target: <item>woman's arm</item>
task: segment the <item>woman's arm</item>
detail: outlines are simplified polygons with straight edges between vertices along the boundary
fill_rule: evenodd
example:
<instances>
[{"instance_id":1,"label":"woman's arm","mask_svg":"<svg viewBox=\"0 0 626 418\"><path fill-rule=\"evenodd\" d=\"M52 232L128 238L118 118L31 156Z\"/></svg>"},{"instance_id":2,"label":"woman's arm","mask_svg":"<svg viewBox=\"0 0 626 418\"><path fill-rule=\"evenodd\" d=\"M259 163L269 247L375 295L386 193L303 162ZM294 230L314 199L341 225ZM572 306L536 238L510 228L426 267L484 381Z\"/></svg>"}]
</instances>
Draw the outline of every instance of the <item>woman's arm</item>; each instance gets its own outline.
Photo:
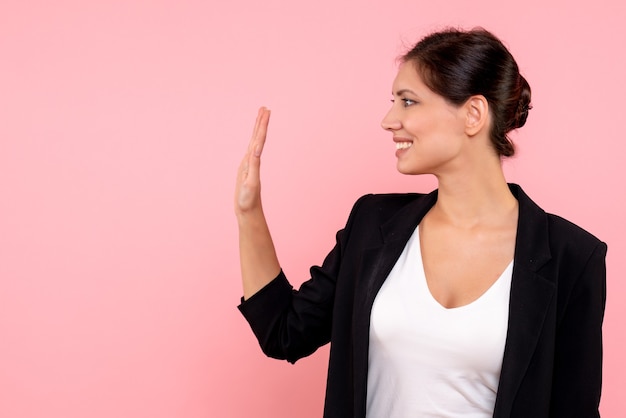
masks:
<instances>
[{"instance_id":1,"label":"woman's arm","mask_svg":"<svg viewBox=\"0 0 626 418\"><path fill-rule=\"evenodd\" d=\"M260 169L260 159L265 142L270 115L270 111L264 107L259 109L251 140L246 153L240 165L238 172L235 193L235 213L237 218L239 230L239 238L240 260L244 299L249 298L278 276L280 267L268 226L263 212L261 200Z\"/></svg>"},{"instance_id":2,"label":"woman's arm","mask_svg":"<svg viewBox=\"0 0 626 418\"><path fill-rule=\"evenodd\" d=\"M552 395L550 417L600 417L598 407L600 400L602 381L602 326L606 297L606 273L605 260L607 248L605 243L598 243L596 247L587 261L585 267L573 288L567 302L567 308L557 325L556 346Z\"/></svg>"}]
</instances>

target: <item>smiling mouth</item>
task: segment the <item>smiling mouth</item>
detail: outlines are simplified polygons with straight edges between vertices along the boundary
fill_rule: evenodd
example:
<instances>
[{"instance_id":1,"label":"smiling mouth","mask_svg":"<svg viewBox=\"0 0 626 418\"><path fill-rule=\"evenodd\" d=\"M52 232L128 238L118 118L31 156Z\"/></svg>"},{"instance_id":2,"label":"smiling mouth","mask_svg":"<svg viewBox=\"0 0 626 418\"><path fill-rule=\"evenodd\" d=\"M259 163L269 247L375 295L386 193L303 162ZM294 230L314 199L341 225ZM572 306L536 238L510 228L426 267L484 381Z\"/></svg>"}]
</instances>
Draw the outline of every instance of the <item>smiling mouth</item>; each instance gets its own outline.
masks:
<instances>
[{"instance_id":1,"label":"smiling mouth","mask_svg":"<svg viewBox=\"0 0 626 418\"><path fill-rule=\"evenodd\" d=\"M412 142L396 142L396 149L399 150L407 149L411 147L412 146Z\"/></svg>"}]
</instances>

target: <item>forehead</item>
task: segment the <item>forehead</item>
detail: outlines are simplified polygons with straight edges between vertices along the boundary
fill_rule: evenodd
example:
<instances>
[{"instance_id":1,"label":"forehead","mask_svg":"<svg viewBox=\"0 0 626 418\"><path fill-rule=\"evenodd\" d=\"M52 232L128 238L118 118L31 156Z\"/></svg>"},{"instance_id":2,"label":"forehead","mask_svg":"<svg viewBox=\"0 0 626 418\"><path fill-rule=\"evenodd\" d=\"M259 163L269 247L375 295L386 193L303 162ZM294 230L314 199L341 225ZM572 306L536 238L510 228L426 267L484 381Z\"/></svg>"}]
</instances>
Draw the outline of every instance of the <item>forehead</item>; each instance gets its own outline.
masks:
<instances>
[{"instance_id":1,"label":"forehead","mask_svg":"<svg viewBox=\"0 0 626 418\"><path fill-rule=\"evenodd\" d=\"M433 93L424 83L414 64L410 62L405 62L400 65L396 76L393 82L393 89L392 93L395 94L399 91L404 90L410 90L416 93Z\"/></svg>"}]
</instances>

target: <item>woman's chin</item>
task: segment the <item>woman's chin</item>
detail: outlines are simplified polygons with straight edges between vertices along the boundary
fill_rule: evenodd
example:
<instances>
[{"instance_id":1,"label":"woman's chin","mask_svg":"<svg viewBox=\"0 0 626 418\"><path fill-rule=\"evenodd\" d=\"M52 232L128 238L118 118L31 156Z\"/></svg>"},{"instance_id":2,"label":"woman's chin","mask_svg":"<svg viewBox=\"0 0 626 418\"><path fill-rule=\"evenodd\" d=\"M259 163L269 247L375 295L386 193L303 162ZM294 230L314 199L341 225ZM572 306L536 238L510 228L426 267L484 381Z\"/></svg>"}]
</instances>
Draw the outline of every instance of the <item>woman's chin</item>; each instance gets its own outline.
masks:
<instances>
[{"instance_id":1,"label":"woman's chin","mask_svg":"<svg viewBox=\"0 0 626 418\"><path fill-rule=\"evenodd\" d=\"M417 167L413 166L408 166L400 161L398 161L397 166L396 165L397 170L400 174L409 175L416 175L425 174L425 172Z\"/></svg>"}]
</instances>

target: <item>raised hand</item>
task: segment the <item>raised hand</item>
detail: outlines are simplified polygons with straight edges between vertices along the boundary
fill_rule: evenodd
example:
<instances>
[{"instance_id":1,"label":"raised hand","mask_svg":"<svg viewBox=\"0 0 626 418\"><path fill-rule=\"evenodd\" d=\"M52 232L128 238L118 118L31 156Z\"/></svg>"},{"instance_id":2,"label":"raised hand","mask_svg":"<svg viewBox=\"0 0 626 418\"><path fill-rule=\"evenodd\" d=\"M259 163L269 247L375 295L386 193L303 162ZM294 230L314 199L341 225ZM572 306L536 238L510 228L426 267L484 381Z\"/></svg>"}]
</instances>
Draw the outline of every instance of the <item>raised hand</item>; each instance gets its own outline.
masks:
<instances>
[{"instance_id":1,"label":"raised hand","mask_svg":"<svg viewBox=\"0 0 626 418\"><path fill-rule=\"evenodd\" d=\"M258 112L254 128L247 152L242 160L238 170L237 180L235 192L235 212L238 216L253 211L261 209L260 180L260 159L265 142L270 115L270 110L262 106Z\"/></svg>"},{"instance_id":2,"label":"raised hand","mask_svg":"<svg viewBox=\"0 0 626 418\"><path fill-rule=\"evenodd\" d=\"M280 268L271 236L263 211L261 203L260 166L260 159L265 142L270 113L268 109L263 107L259 109L251 140L246 153L239 167L235 193L235 211L238 221L240 258L244 297L247 299L267 284L279 274Z\"/></svg>"}]
</instances>

